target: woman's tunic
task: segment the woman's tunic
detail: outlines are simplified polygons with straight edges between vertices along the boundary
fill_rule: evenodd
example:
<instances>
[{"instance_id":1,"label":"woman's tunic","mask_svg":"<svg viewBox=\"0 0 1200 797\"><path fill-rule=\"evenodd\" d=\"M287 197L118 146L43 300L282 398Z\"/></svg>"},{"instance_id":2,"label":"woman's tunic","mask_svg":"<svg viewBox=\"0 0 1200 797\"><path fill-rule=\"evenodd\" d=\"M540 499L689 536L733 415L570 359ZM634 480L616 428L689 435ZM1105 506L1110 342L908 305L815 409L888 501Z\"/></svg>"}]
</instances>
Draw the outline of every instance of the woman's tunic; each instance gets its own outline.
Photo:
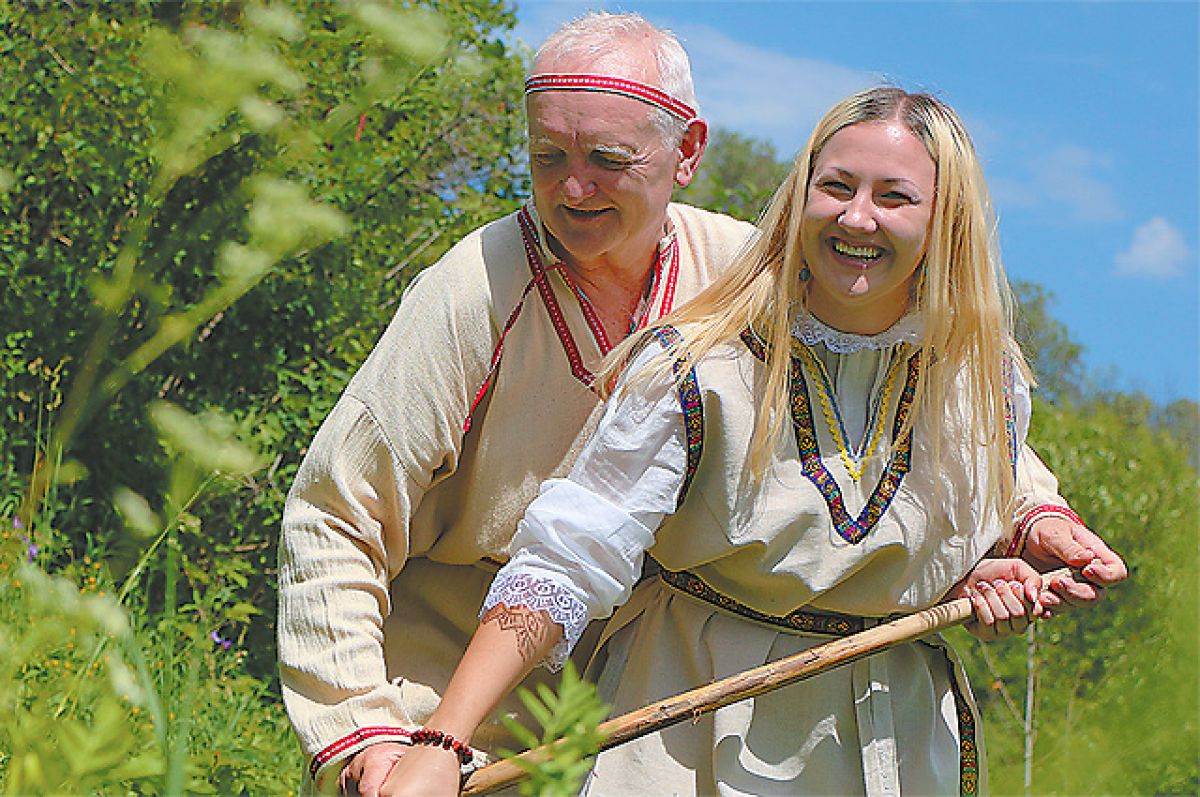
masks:
<instances>
[{"instance_id":1,"label":"woman's tunic","mask_svg":"<svg viewBox=\"0 0 1200 797\"><path fill-rule=\"evenodd\" d=\"M1053 478L1022 443L1028 422L1028 390L1018 381L1011 392L1018 487L1015 517L999 519L982 496L984 458L965 430L964 406L947 407L935 424L917 422L913 434L892 447L913 398L920 320L910 316L876 337L839 334L810 317L798 324L793 352L790 424L760 482L752 482L746 465L765 375L763 343L750 332L706 356L677 388L668 375L618 393L568 479L547 482L518 529L512 562L498 574L484 609L501 602L545 609L566 629L564 644L550 656L561 661L579 627L619 606L589 670L617 714L794 653L899 613L934 605L1037 504L1062 504ZM961 668L937 639L906 645L608 751L599 757L588 794L909 794L975 792L986 772L976 737L978 721ZM626 381L662 349L650 346L629 369ZM943 436L941 462L932 464L934 429ZM661 573L642 580L644 550Z\"/></svg>"}]
</instances>

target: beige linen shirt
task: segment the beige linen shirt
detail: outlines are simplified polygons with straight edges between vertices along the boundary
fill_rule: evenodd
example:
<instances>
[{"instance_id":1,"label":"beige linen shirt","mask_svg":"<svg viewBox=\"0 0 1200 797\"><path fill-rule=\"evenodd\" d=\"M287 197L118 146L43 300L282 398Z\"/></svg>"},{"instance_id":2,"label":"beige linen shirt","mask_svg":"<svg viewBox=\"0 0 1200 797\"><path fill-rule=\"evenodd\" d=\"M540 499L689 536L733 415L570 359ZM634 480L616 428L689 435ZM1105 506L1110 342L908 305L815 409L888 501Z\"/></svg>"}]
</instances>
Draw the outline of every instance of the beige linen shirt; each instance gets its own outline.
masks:
<instances>
[{"instance_id":1,"label":"beige linen shirt","mask_svg":"<svg viewBox=\"0 0 1200 797\"><path fill-rule=\"evenodd\" d=\"M594 371L603 356L579 297L559 271L547 274L548 299L532 288L504 341L502 359L480 404L471 406L485 380L502 330L530 284L531 274L518 217L515 213L472 232L411 284L387 330L318 432L303 461L285 507L280 548L278 639L283 696L314 778L321 781L351 754L376 741L401 741L432 712L476 625L479 606L522 512L544 479L567 474L602 407L595 394L574 375L566 352L573 345L583 368ZM750 225L684 205L672 204L660 254L678 253L677 272L665 255L651 287L647 317L651 321L698 293L729 260L754 229ZM534 213L534 249L548 267L555 264ZM475 739L480 746L492 745L503 734L489 725ZM473 427L463 432L468 413ZM503 710L517 711L513 700Z\"/></svg>"}]
</instances>

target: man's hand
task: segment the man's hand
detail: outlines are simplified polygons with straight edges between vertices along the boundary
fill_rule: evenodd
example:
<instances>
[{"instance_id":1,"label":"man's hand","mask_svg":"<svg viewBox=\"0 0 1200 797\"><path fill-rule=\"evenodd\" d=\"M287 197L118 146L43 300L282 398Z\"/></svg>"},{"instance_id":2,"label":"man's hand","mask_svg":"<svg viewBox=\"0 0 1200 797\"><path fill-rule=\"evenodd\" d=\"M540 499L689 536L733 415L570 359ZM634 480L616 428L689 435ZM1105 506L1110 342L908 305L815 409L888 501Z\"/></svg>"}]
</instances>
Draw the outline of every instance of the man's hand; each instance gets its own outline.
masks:
<instances>
[{"instance_id":1,"label":"man's hand","mask_svg":"<svg viewBox=\"0 0 1200 797\"><path fill-rule=\"evenodd\" d=\"M381 788L392 769L411 749L409 745L393 742L380 742L363 749L353 756L343 769L338 780L339 794L351 797L380 797Z\"/></svg>"},{"instance_id":2,"label":"man's hand","mask_svg":"<svg viewBox=\"0 0 1200 797\"><path fill-rule=\"evenodd\" d=\"M981 641L989 641L1021 633L1035 618L1047 616L1042 601L1053 595L1042 589L1042 578L1032 566L1020 559L982 559L971 572L950 591L948 598L969 597L976 614L964 627Z\"/></svg>"},{"instance_id":3,"label":"man's hand","mask_svg":"<svg viewBox=\"0 0 1200 797\"><path fill-rule=\"evenodd\" d=\"M1092 606L1101 599L1103 589L1123 581L1129 574L1122 558L1110 549L1099 536L1084 526L1066 517L1046 516L1034 521L1029 530L1022 558L1039 570L1046 571L1066 565L1081 572L1083 580L1062 576L1054 577L1050 585L1054 595L1045 602L1048 609L1071 606Z\"/></svg>"}]
</instances>

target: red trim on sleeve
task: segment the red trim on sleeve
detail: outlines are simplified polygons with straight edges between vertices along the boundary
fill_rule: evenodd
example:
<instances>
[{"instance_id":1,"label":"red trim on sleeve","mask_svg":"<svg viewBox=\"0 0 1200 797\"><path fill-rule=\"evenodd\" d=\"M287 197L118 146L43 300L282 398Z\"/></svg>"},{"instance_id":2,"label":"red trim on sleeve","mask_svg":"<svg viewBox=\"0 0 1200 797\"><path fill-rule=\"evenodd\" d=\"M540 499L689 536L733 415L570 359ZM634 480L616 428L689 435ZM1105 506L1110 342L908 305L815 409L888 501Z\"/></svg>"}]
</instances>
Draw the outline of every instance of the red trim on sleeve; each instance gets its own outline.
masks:
<instances>
[{"instance_id":1,"label":"red trim on sleeve","mask_svg":"<svg viewBox=\"0 0 1200 797\"><path fill-rule=\"evenodd\" d=\"M412 732L405 728L385 726L369 726L357 730L335 741L314 755L310 765L310 774L315 776L318 770L337 756L349 748L378 736L398 736L406 739L410 739Z\"/></svg>"}]
</instances>

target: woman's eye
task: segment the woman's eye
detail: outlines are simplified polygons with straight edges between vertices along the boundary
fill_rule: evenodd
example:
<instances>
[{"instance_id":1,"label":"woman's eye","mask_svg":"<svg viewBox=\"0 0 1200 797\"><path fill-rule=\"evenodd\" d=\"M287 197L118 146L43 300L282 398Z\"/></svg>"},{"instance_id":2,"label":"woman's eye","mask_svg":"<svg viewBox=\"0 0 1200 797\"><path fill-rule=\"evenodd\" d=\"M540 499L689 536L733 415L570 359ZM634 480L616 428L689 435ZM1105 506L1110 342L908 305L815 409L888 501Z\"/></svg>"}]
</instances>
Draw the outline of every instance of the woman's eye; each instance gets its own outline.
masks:
<instances>
[{"instance_id":1,"label":"woman's eye","mask_svg":"<svg viewBox=\"0 0 1200 797\"><path fill-rule=\"evenodd\" d=\"M916 201L913 197L905 193L896 191L884 193L883 196L883 200L891 204L912 204Z\"/></svg>"},{"instance_id":2,"label":"woman's eye","mask_svg":"<svg viewBox=\"0 0 1200 797\"><path fill-rule=\"evenodd\" d=\"M852 189L845 183L839 180L826 180L821 183L822 189L831 194L837 196L844 196L852 194Z\"/></svg>"}]
</instances>

